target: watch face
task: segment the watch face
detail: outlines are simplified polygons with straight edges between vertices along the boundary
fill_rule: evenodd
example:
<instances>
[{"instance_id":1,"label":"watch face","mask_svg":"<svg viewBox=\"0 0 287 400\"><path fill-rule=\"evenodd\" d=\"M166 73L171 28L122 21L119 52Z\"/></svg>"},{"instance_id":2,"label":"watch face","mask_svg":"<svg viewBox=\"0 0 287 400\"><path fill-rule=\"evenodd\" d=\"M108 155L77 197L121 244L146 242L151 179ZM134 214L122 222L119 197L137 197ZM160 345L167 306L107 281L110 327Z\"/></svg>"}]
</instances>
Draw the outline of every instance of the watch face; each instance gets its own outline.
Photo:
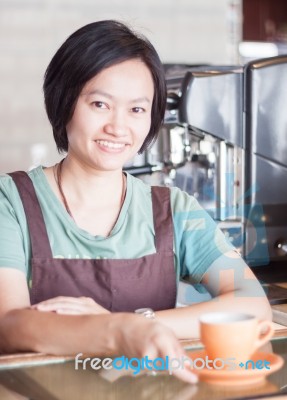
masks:
<instances>
[{"instance_id":1,"label":"watch face","mask_svg":"<svg viewBox=\"0 0 287 400\"><path fill-rule=\"evenodd\" d=\"M147 318L152 319L156 318L155 317L155 311L150 308L140 308L142 309L137 309L136 308L135 313L140 314Z\"/></svg>"}]
</instances>

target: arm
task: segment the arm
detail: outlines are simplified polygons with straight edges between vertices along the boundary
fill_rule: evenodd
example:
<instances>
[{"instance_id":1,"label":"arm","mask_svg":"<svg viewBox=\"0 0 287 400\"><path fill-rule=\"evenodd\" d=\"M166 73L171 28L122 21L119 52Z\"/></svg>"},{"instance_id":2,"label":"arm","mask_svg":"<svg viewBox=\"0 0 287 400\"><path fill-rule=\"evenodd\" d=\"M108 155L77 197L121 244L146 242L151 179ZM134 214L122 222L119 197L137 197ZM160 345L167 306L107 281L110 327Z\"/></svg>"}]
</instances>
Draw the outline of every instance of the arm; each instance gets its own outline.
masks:
<instances>
[{"instance_id":1,"label":"arm","mask_svg":"<svg viewBox=\"0 0 287 400\"><path fill-rule=\"evenodd\" d=\"M178 309L162 311L157 311L156 316L157 320L172 330L178 338L182 338L199 337L199 325L198 321L201 314L214 311L239 312L252 314L256 316L260 319L271 319L271 309L265 294L260 284L251 270L238 254L234 251L230 251L216 260L204 275L201 282L207 289L213 298L211 301L201 303ZM40 311L54 311L61 314L97 314L110 313L91 299L83 298L78 298L61 297L48 300L35 306Z\"/></svg>"},{"instance_id":2,"label":"arm","mask_svg":"<svg viewBox=\"0 0 287 400\"><path fill-rule=\"evenodd\" d=\"M239 255L234 251L230 251L216 260L204 275L201 282L204 284L213 297L213 299L209 301L173 310L160 311L156 313L156 318L166 326L172 329L176 336L180 338L199 337L199 318L202 313L217 311L236 312L241 312L255 315L260 319L267 319L271 320L271 308L264 292L260 284L253 273Z\"/></svg>"},{"instance_id":3,"label":"arm","mask_svg":"<svg viewBox=\"0 0 287 400\"><path fill-rule=\"evenodd\" d=\"M45 313L30 308L29 295L25 275L20 271L7 268L0 268L0 352L34 351L57 355L75 355L79 353L101 356L124 355L128 357L136 357L141 358L145 356L152 358L161 357L180 358L186 356L185 352L172 331L159 323L145 319L141 316L129 313L122 313L91 315L61 315L53 312ZM173 372L177 377L190 383L196 382L198 378L186 367Z\"/></svg>"},{"instance_id":4,"label":"arm","mask_svg":"<svg viewBox=\"0 0 287 400\"><path fill-rule=\"evenodd\" d=\"M95 335L91 335L91 330L93 326L93 321L89 330L91 338L87 344L85 324L89 324L89 318L85 317L79 317L76 319L70 316L62 317L54 313L41 313L30 309L30 302L28 289L24 273L18 270L10 268L0 268L0 351L4 352L27 351L36 351L54 354L72 354L78 351L84 352L90 350L95 346L95 352L99 347L102 352L106 352L111 353L116 350L113 341L103 337L99 334L95 345ZM99 316L99 323L103 323L106 328L110 329L107 321Z\"/></svg>"}]
</instances>

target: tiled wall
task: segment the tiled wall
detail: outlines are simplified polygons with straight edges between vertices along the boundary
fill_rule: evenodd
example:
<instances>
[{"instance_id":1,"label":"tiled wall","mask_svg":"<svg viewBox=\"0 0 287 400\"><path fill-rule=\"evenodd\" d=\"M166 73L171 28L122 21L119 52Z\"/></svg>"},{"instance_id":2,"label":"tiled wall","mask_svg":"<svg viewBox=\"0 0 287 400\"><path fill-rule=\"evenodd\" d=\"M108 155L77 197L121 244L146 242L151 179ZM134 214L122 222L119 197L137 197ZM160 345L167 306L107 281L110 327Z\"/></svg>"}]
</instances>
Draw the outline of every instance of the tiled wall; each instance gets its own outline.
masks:
<instances>
[{"instance_id":1,"label":"tiled wall","mask_svg":"<svg viewBox=\"0 0 287 400\"><path fill-rule=\"evenodd\" d=\"M146 0L142 1L128 0L111 0L105 1L89 0L0 0L0 168L0 172L9 171L21 168L27 169L36 164L50 165L59 159L52 137L52 133L44 112L42 90L42 77L49 60L59 46L69 34L84 24L100 19L115 18L129 23L149 37L159 52L163 62L174 62L197 63L204 62L225 64L231 62L228 58L229 33L227 12L231 0Z\"/></svg>"}]
</instances>

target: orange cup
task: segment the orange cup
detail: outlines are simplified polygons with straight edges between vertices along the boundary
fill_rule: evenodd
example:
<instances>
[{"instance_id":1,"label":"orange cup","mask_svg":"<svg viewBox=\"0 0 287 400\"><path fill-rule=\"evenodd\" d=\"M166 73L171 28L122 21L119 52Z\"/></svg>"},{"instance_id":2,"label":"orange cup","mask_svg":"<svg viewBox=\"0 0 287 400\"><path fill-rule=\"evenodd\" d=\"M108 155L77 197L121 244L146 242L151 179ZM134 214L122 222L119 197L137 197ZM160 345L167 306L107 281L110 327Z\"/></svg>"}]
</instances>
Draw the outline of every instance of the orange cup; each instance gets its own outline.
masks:
<instances>
[{"instance_id":1,"label":"orange cup","mask_svg":"<svg viewBox=\"0 0 287 400\"><path fill-rule=\"evenodd\" d=\"M245 362L250 359L254 352L271 338L274 332L272 322L267 320L259 321L255 316L241 313L215 312L203 314L199 319L200 323L200 338L205 347L208 357L213 360L217 358L225 359L232 358L239 362Z\"/></svg>"}]
</instances>

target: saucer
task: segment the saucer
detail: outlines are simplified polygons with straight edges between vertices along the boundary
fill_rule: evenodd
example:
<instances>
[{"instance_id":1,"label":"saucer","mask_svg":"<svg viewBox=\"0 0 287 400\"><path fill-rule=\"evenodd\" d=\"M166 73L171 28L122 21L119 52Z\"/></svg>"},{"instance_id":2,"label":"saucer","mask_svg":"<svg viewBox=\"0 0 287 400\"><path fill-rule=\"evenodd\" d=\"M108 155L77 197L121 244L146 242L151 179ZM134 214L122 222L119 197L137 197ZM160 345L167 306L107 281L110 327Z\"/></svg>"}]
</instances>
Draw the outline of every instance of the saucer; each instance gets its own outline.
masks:
<instances>
[{"instance_id":1,"label":"saucer","mask_svg":"<svg viewBox=\"0 0 287 400\"><path fill-rule=\"evenodd\" d=\"M206 366L201 369L192 369L199 377L201 381L217 385L246 385L263 383L268 375L273 373L283 367L284 361L282 357L273 353L259 352L255 352L251 358L254 363L259 360L270 362L269 369L265 368L261 369L252 368L249 362L249 368L245 370L245 366L241 367L239 365L236 361L233 363L237 364L235 369L231 370L225 369L208 369ZM198 358L203 358L204 360L207 355L205 350L194 352L189 352L188 354L191 359L194 360Z\"/></svg>"}]
</instances>

